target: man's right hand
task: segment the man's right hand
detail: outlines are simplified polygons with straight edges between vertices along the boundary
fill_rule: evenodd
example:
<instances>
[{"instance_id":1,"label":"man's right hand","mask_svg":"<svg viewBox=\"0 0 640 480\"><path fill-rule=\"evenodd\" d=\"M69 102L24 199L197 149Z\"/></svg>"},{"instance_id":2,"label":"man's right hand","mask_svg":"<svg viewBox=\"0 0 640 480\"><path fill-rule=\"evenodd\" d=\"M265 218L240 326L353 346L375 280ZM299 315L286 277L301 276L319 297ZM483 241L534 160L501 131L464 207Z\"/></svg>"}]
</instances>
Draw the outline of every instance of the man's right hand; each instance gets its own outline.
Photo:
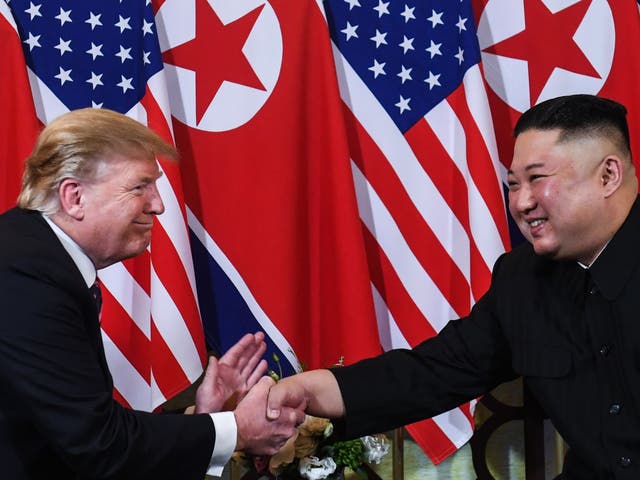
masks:
<instances>
[{"instance_id":1,"label":"man's right hand","mask_svg":"<svg viewBox=\"0 0 640 480\"><path fill-rule=\"evenodd\" d=\"M297 408L286 406L282 407L277 418L268 419L266 415L269 390L276 383L269 377L263 377L247 394L240 402L234 411L237 427L237 442L236 449L255 455L274 455L296 431L296 427L304 421L305 417L304 406Z\"/></svg>"},{"instance_id":2,"label":"man's right hand","mask_svg":"<svg viewBox=\"0 0 640 480\"><path fill-rule=\"evenodd\" d=\"M341 417L346 413L340 389L334 375L328 369L318 369L303 372L281 379L276 385L272 387L269 393L267 408L267 418L273 420L278 418L284 408L292 408L296 410L302 410L311 415L333 419Z\"/></svg>"}]
</instances>

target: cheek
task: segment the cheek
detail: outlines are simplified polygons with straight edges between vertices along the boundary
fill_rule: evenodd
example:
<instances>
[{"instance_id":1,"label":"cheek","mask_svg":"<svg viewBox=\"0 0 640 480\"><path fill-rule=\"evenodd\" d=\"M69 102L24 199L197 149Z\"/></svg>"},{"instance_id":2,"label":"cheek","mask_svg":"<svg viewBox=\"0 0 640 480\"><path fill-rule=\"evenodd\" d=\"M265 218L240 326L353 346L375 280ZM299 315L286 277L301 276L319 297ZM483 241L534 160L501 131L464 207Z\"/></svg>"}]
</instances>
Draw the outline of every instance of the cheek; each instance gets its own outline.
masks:
<instances>
[{"instance_id":1,"label":"cheek","mask_svg":"<svg viewBox=\"0 0 640 480\"><path fill-rule=\"evenodd\" d=\"M551 179L547 179L547 181L541 182L534 186L532 190L534 195L539 202L544 202L553 201L560 197L567 189L567 188L560 183Z\"/></svg>"}]
</instances>

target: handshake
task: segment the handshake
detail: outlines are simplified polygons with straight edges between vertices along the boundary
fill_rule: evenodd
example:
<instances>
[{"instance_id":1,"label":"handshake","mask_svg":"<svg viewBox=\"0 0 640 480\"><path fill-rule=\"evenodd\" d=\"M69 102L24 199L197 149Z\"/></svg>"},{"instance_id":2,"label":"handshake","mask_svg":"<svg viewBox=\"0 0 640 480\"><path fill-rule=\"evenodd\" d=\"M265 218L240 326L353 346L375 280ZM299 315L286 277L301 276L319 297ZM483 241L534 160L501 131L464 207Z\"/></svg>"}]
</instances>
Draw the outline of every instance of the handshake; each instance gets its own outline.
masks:
<instances>
[{"instance_id":1,"label":"handshake","mask_svg":"<svg viewBox=\"0 0 640 480\"><path fill-rule=\"evenodd\" d=\"M268 363L262 357L266 349L263 332L244 336L219 359L211 356L201 384L196 393L195 413L208 413L233 410L237 427L236 449L255 455L274 455L296 431L297 427L304 421L307 402L303 388L294 382L287 382L287 385L276 384L273 379L265 375Z\"/></svg>"}]
</instances>

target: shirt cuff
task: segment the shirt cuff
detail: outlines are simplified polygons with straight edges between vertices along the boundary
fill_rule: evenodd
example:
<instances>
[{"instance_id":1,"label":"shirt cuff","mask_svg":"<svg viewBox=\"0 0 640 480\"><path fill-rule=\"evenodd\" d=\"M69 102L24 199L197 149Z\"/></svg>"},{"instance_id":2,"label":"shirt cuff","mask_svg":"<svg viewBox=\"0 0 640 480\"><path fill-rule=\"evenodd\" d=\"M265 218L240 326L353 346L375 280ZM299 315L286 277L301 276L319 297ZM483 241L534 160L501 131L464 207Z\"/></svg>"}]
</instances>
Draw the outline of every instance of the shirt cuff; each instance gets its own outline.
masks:
<instances>
[{"instance_id":1,"label":"shirt cuff","mask_svg":"<svg viewBox=\"0 0 640 480\"><path fill-rule=\"evenodd\" d=\"M215 430L215 441L210 463L207 471L207 475L221 477L224 467L230 459L236 447L237 435L237 427L234 414L232 411L209 413L213 421Z\"/></svg>"}]
</instances>

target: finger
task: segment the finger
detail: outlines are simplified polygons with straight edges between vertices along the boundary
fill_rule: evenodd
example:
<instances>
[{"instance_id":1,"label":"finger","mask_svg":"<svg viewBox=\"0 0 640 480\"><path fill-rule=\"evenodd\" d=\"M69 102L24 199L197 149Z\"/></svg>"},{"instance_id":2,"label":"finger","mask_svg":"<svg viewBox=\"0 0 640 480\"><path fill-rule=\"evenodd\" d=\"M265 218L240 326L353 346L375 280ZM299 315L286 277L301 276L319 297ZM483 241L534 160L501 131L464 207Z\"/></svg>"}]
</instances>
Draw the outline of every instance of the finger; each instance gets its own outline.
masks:
<instances>
[{"instance_id":1,"label":"finger","mask_svg":"<svg viewBox=\"0 0 640 480\"><path fill-rule=\"evenodd\" d=\"M280 425L281 434L286 436L290 436L294 433L298 426L302 424L306 417L303 411L300 411L293 408L287 407L282 407L279 418L277 421Z\"/></svg>"},{"instance_id":2,"label":"finger","mask_svg":"<svg viewBox=\"0 0 640 480\"><path fill-rule=\"evenodd\" d=\"M256 344L256 351L252 355L245 366L241 369L241 373L242 377L246 378L250 377L255 370L257 365L261 362L263 356L266 349L266 343L262 342ZM259 376L258 377L262 376L262 372Z\"/></svg>"},{"instance_id":3,"label":"finger","mask_svg":"<svg viewBox=\"0 0 640 480\"><path fill-rule=\"evenodd\" d=\"M237 358L235 358L235 364L234 368L237 370L240 383L246 384L249 377L253 374L256 367L262 359L267 348L266 343L262 340L264 334L260 335L254 335L254 343L247 345L245 349L241 352L237 352ZM258 375L253 379L261 377L265 372L261 370ZM254 384L255 380L251 382Z\"/></svg>"},{"instance_id":4,"label":"finger","mask_svg":"<svg viewBox=\"0 0 640 480\"><path fill-rule=\"evenodd\" d=\"M253 400L257 397L266 399L269 393L270 388L275 384L275 381L271 378L267 376L262 376L259 380L251 390L247 394L246 399L249 400L249 399Z\"/></svg>"},{"instance_id":5,"label":"finger","mask_svg":"<svg viewBox=\"0 0 640 480\"><path fill-rule=\"evenodd\" d=\"M281 409L284 403L283 400L286 396L286 390L277 384L269 389L267 400L267 416L266 414L268 420L277 420L281 413Z\"/></svg>"},{"instance_id":6,"label":"finger","mask_svg":"<svg viewBox=\"0 0 640 480\"><path fill-rule=\"evenodd\" d=\"M204 376L201 384L210 385L214 385L217 380L218 374L218 361L215 356L210 356L209 359L208 364L205 370Z\"/></svg>"},{"instance_id":7,"label":"finger","mask_svg":"<svg viewBox=\"0 0 640 480\"><path fill-rule=\"evenodd\" d=\"M288 419L288 423L292 425L296 428L303 424L306 419L306 415L304 410L288 407L283 407L281 411L280 418L285 417Z\"/></svg>"},{"instance_id":8,"label":"finger","mask_svg":"<svg viewBox=\"0 0 640 480\"><path fill-rule=\"evenodd\" d=\"M293 438L293 434L289 435L285 434L286 435L282 435L274 436L273 441L271 446L274 450L275 452L270 455L274 455L280 451L286 445L289 440ZM295 434L295 429L294 432Z\"/></svg>"},{"instance_id":9,"label":"finger","mask_svg":"<svg viewBox=\"0 0 640 480\"><path fill-rule=\"evenodd\" d=\"M255 334L246 334L237 345L229 359L229 360L234 362L235 367L240 371L243 369L252 369L258 362L266 349L266 344L263 339L264 338L264 334L258 336ZM252 363L253 361L253 366L248 366Z\"/></svg>"},{"instance_id":10,"label":"finger","mask_svg":"<svg viewBox=\"0 0 640 480\"><path fill-rule=\"evenodd\" d=\"M254 334L246 334L236 343L220 358L220 362L230 366L237 367L239 361L243 359L247 349L251 349L255 348Z\"/></svg>"},{"instance_id":11,"label":"finger","mask_svg":"<svg viewBox=\"0 0 640 480\"><path fill-rule=\"evenodd\" d=\"M215 397L216 383L218 380L218 363L216 358L212 356L210 358L201 383L196 392L195 402L196 400L195 412L198 413L209 412L220 407L213 402L211 398Z\"/></svg>"},{"instance_id":12,"label":"finger","mask_svg":"<svg viewBox=\"0 0 640 480\"><path fill-rule=\"evenodd\" d=\"M247 380L246 383L248 389L252 388L262 376L264 376L268 368L268 364L266 360L262 359L253 371Z\"/></svg>"},{"instance_id":13,"label":"finger","mask_svg":"<svg viewBox=\"0 0 640 480\"><path fill-rule=\"evenodd\" d=\"M305 422L306 418L306 414L304 410L295 409L294 411L296 415L296 427L303 424Z\"/></svg>"}]
</instances>

